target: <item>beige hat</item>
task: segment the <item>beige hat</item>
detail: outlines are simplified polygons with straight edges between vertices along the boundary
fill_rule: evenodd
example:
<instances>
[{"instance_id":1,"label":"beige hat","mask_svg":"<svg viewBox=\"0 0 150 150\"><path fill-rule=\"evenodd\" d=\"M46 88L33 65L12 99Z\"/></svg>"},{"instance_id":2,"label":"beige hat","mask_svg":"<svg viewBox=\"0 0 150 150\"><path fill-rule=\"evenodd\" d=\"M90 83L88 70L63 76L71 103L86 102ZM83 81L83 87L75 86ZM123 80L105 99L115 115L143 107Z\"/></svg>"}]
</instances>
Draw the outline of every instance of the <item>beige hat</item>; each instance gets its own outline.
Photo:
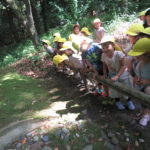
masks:
<instances>
[{"instance_id":1,"label":"beige hat","mask_svg":"<svg viewBox=\"0 0 150 150\"><path fill-rule=\"evenodd\" d=\"M93 24L97 23L101 23L101 20L98 18L97 18L93 20Z\"/></svg>"}]
</instances>

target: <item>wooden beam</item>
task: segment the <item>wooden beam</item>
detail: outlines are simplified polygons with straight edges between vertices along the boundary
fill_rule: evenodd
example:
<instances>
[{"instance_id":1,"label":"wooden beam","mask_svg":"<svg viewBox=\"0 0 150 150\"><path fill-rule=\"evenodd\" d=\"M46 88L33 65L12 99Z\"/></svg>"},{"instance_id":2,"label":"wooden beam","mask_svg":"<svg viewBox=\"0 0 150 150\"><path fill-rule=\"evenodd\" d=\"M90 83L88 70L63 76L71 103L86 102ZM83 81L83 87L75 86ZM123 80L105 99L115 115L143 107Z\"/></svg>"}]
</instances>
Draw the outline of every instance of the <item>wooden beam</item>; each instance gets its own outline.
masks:
<instances>
[{"instance_id":1,"label":"wooden beam","mask_svg":"<svg viewBox=\"0 0 150 150\"><path fill-rule=\"evenodd\" d=\"M137 90L133 88L130 88L120 83L115 83L112 81L108 79L102 79L98 76L97 75L96 79L99 83L100 82L105 85L118 91L119 92L120 92L136 100L136 99L139 100L141 101L139 102L150 105L150 95L144 93Z\"/></svg>"}]
</instances>

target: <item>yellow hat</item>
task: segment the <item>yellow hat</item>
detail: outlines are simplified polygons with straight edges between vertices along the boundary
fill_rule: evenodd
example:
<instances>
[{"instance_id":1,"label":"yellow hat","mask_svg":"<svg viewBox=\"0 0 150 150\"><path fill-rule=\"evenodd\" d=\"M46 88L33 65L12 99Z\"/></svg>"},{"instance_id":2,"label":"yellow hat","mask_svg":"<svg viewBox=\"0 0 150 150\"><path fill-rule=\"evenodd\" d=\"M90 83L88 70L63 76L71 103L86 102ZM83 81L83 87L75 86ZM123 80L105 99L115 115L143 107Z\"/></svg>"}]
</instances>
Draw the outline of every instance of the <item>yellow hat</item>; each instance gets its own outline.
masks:
<instances>
[{"instance_id":1,"label":"yellow hat","mask_svg":"<svg viewBox=\"0 0 150 150\"><path fill-rule=\"evenodd\" d=\"M58 36L56 36L53 41L53 42L57 42L60 37Z\"/></svg>"},{"instance_id":2,"label":"yellow hat","mask_svg":"<svg viewBox=\"0 0 150 150\"><path fill-rule=\"evenodd\" d=\"M88 36L91 35L91 31L90 33L87 27L83 27L81 30L81 32L85 32Z\"/></svg>"},{"instance_id":3,"label":"yellow hat","mask_svg":"<svg viewBox=\"0 0 150 150\"><path fill-rule=\"evenodd\" d=\"M146 10L139 12L139 16L145 16Z\"/></svg>"},{"instance_id":4,"label":"yellow hat","mask_svg":"<svg viewBox=\"0 0 150 150\"><path fill-rule=\"evenodd\" d=\"M137 24L132 24L128 29L126 32L126 34L130 35L131 36L137 36L144 28L142 24L135 23Z\"/></svg>"},{"instance_id":5,"label":"yellow hat","mask_svg":"<svg viewBox=\"0 0 150 150\"><path fill-rule=\"evenodd\" d=\"M59 37L57 41L57 42L62 43L66 42L66 39L64 38Z\"/></svg>"},{"instance_id":6,"label":"yellow hat","mask_svg":"<svg viewBox=\"0 0 150 150\"><path fill-rule=\"evenodd\" d=\"M66 39L58 36L56 37L55 37L53 41L56 42L66 42Z\"/></svg>"},{"instance_id":7,"label":"yellow hat","mask_svg":"<svg viewBox=\"0 0 150 150\"><path fill-rule=\"evenodd\" d=\"M114 44L115 40L114 37L110 36L104 36L101 41L101 44L108 42L113 42Z\"/></svg>"},{"instance_id":8,"label":"yellow hat","mask_svg":"<svg viewBox=\"0 0 150 150\"><path fill-rule=\"evenodd\" d=\"M101 23L101 20L98 18L97 18L93 20L93 24L97 23Z\"/></svg>"},{"instance_id":9,"label":"yellow hat","mask_svg":"<svg viewBox=\"0 0 150 150\"><path fill-rule=\"evenodd\" d=\"M56 33L54 33L53 36L56 37L61 37L60 33L58 32Z\"/></svg>"},{"instance_id":10,"label":"yellow hat","mask_svg":"<svg viewBox=\"0 0 150 150\"><path fill-rule=\"evenodd\" d=\"M65 43L64 41L63 47L58 51L64 51L68 49L70 49L75 53L77 53L77 50L74 49L72 45L72 42L70 41L66 41Z\"/></svg>"},{"instance_id":11,"label":"yellow hat","mask_svg":"<svg viewBox=\"0 0 150 150\"><path fill-rule=\"evenodd\" d=\"M143 39L139 39L135 44L136 45L134 45L132 50L128 52L128 55L133 56L139 56L147 52L150 52L150 39L148 38L141 38Z\"/></svg>"},{"instance_id":12,"label":"yellow hat","mask_svg":"<svg viewBox=\"0 0 150 150\"><path fill-rule=\"evenodd\" d=\"M42 42L46 43L49 47L50 45L50 41L48 40L42 40Z\"/></svg>"},{"instance_id":13,"label":"yellow hat","mask_svg":"<svg viewBox=\"0 0 150 150\"><path fill-rule=\"evenodd\" d=\"M68 56L64 55L55 55L53 58L53 63L57 66L65 60L68 60Z\"/></svg>"},{"instance_id":14,"label":"yellow hat","mask_svg":"<svg viewBox=\"0 0 150 150\"><path fill-rule=\"evenodd\" d=\"M146 27L148 28L145 28L140 32L148 35L150 35L150 27Z\"/></svg>"}]
</instances>

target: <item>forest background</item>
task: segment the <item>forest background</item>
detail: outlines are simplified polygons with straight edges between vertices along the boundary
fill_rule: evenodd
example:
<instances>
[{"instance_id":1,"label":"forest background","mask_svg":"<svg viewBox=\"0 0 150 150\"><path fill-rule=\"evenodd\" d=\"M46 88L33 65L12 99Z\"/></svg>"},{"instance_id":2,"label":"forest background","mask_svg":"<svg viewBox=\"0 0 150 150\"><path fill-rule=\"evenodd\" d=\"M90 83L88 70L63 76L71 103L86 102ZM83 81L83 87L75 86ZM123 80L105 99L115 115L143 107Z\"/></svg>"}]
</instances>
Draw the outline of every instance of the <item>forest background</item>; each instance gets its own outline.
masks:
<instances>
[{"instance_id":1,"label":"forest background","mask_svg":"<svg viewBox=\"0 0 150 150\"><path fill-rule=\"evenodd\" d=\"M46 0L0 0L0 66L3 66L15 61L23 57L29 56L30 53L34 53L36 50L40 49L41 44L40 41L41 38L48 38L52 43L52 34L57 31L61 32L63 37L67 37L71 33L72 29L72 25L76 23L80 23L81 27L86 26L91 30L92 30L91 22L94 17L100 17L103 22L104 27L105 27L109 33L115 29L111 26L113 21L113 27L117 25L119 20L124 20L128 21L136 18L137 12L141 11L149 7L149 0L93 0Z\"/></svg>"}]
</instances>

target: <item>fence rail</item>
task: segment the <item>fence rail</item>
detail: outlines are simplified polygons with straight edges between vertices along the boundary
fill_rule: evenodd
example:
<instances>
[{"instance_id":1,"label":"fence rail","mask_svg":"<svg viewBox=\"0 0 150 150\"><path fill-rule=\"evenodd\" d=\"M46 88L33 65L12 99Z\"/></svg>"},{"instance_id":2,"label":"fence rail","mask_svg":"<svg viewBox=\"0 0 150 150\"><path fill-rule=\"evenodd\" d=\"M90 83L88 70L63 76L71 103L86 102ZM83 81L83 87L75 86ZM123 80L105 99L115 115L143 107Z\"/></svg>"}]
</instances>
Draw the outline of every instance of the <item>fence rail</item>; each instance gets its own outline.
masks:
<instances>
[{"instance_id":1,"label":"fence rail","mask_svg":"<svg viewBox=\"0 0 150 150\"><path fill-rule=\"evenodd\" d=\"M115 83L112 81L108 79L102 79L98 76L97 75L96 79L99 83L100 82L105 85L118 91L136 100L140 100L140 103L142 103L150 106L150 95L148 95L135 89L131 88L128 87L124 85L119 83Z\"/></svg>"}]
</instances>

